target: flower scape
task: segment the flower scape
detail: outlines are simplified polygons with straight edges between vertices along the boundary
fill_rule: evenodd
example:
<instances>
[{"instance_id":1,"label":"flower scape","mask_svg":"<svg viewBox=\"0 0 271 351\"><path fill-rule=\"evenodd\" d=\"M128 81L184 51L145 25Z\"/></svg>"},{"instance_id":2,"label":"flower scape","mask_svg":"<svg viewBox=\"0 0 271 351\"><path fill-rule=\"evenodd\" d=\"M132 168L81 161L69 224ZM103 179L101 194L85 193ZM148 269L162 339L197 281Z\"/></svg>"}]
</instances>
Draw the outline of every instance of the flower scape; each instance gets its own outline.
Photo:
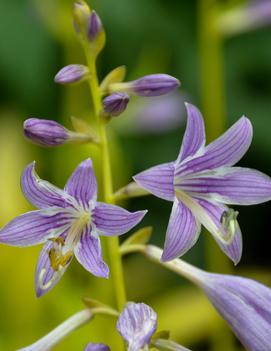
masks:
<instances>
[{"instance_id":1,"label":"flower scape","mask_svg":"<svg viewBox=\"0 0 271 351\"><path fill-rule=\"evenodd\" d=\"M243 116L219 137L207 144L204 119L198 108L190 103L185 103L187 118L186 126L177 160L153 166L135 175L132 182L117 191L113 189L110 148L110 140L107 136L107 130L112 120L120 117L129 106L130 99L157 97L172 93L180 87L180 80L168 74L149 74L131 81L125 81L126 70L124 66L116 67L99 83L96 70L96 61L105 44L106 36L102 21L96 12L90 8L86 2L78 0L73 5L73 20L75 32L85 54L86 64L71 64L61 69L55 76L55 82L62 85L88 84L93 105L90 123L78 118L72 118L74 130L70 130L56 121L30 117L24 123L24 134L27 139L38 145L51 148L67 144L89 144L96 148L99 155L99 172L95 169L91 158L82 159L62 189L40 178L36 172L35 161L26 166L21 175L21 186L24 196L36 209L17 216L0 230L0 243L11 246L26 247L43 244L36 267L35 278L36 297L41 297L52 289L60 280L74 258L95 278L111 279L115 303L94 300L91 296L83 298L85 308L72 316L46 335L29 346L17 350L24 351L50 351L65 337L100 314L114 319L118 348L114 349L104 340L95 341L90 339L83 351L147 351L151 349L165 351L187 351L191 350L172 340L170 331L158 329L158 314L148 304L128 301L126 294L123 273L123 257L132 253L142 254L147 259L187 279L203 292L246 350L253 351L271 351L271 289L257 281L232 274L211 273L196 267L180 258L196 244L203 227L209 232L224 254L236 265L241 261L243 246L242 234L237 220L238 212L232 206L256 205L271 200L271 178L258 170L236 166L251 145L253 134L252 124L248 118ZM173 203L165 238L164 248L149 244L150 232L147 226L137 230L120 244L119 236L127 233L142 221L147 212L145 208L132 212L116 204L120 200L145 197L150 194ZM95 174L101 173L101 181L97 181Z\"/></svg>"}]
</instances>

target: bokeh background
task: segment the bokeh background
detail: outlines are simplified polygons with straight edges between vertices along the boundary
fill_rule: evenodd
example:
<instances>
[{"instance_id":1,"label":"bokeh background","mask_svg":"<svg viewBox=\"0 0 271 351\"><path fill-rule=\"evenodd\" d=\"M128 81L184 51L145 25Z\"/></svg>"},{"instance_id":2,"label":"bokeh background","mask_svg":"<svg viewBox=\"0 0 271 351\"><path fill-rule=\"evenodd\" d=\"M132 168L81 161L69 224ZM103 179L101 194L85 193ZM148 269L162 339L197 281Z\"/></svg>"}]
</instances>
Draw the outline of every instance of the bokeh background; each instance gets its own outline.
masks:
<instances>
[{"instance_id":1,"label":"bokeh background","mask_svg":"<svg viewBox=\"0 0 271 351\"><path fill-rule=\"evenodd\" d=\"M23 121L30 116L57 120L71 128L70 115L90 119L91 103L86 85L71 87L56 86L53 81L54 75L64 64L85 62L73 30L71 18L72 0L1 0L0 6L0 222L2 226L15 216L31 208L20 192L20 175L25 166L35 158L40 176L62 187L76 164L90 155L94 160L98 175L99 161L94 148L87 146L65 146L55 149L43 149L26 141L22 131ZM110 137L115 189L125 185L133 174L153 165L175 159L180 146L186 120L183 101L193 102L207 112L217 105L216 89L206 89L201 79L204 50L202 35L204 24L199 14L200 1L160 0L97 0L90 2L102 18L107 34L107 45L99 59L99 74L101 78L112 69L122 64L127 66L129 80L150 73L165 72L175 76L183 82L179 93L163 100L133 99L125 115L112 122ZM33 280L36 261L40 247L22 249L0 246L0 350L13 351L38 339L72 314L83 308L81 297L87 295L106 301L112 300L110 284L93 278L74 262L61 281L49 294L38 300L35 296ZM271 171L271 97L271 26L265 23L221 40L220 57L224 106L227 127L245 113L254 125L254 137L252 147L239 165L256 168L270 175ZM200 291L179 277L153 265L140 256L135 255L125 259L125 271L129 300L149 302L159 314L159 329L171 329L173 339L196 351L227 351L242 350L241 346L233 339L226 326ZM271 204L241 208L239 220L244 236L244 254L241 262L236 269L220 255L219 248L206 239L208 234L204 233L197 244L184 258L198 266L220 272L229 270L258 279L271 287L270 226ZM89 340L110 342L114 351L114 340L118 337L114 329L114 322L98 316L95 321L68 337L55 350L81 350ZM141 225L154 225L152 242L162 246L169 216L171 204L150 196L127 203L129 210L148 208L149 214ZM221 6L235 6L237 1L220 1ZM212 127L217 121L208 119L208 125ZM204 101L207 93L210 102ZM216 74L215 68L208 75ZM210 49L210 63L213 54Z\"/></svg>"}]
</instances>

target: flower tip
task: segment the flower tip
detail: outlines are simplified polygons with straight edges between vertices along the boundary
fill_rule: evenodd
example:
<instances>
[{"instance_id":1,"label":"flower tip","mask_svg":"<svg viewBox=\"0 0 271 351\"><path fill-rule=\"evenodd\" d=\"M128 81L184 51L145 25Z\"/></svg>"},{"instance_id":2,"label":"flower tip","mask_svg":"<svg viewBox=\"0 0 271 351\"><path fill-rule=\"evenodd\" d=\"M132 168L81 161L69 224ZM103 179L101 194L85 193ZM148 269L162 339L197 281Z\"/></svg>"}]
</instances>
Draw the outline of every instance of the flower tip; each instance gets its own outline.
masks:
<instances>
[{"instance_id":1,"label":"flower tip","mask_svg":"<svg viewBox=\"0 0 271 351\"><path fill-rule=\"evenodd\" d=\"M103 101L103 107L105 112L110 116L114 116L114 117L118 116L125 111L130 100L130 98L128 94L124 93L113 93L105 98Z\"/></svg>"}]
</instances>

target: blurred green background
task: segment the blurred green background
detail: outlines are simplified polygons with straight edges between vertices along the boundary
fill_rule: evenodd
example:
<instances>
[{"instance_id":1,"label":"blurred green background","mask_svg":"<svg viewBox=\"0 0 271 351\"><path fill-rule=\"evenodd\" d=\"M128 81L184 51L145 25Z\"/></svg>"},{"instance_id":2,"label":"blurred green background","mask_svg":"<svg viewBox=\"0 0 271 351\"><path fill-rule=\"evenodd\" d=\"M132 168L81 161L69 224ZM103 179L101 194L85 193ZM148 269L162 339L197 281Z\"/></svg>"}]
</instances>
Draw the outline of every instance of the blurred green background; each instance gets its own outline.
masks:
<instances>
[{"instance_id":1,"label":"blurred green background","mask_svg":"<svg viewBox=\"0 0 271 351\"><path fill-rule=\"evenodd\" d=\"M54 75L64 64L84 62L80 47L76 40L71 21L72 0L1 0L0 5L0 156L1 163L0 182L0 222L2 226L15 216L31 208L20 192L20 176L24 167L35 158L39 175L62 187L76 164L90 155L94 158L98 176L98 160L94 149L88 146L66 146L55 149L44 149L32 145L24 139L22 129L24 119L31 117L54 119L70 127L70 116L89 118L90 101L87 86L66 87L56 86L53 82ZM200 67L198 1L162 0L98 0L90 2L102 18L107 34L107 45L99 59L99 72L100 78L117 66L124 64L128 67L128 78L133 79L141 75L162 72L175 76L183 82L179 101L186 100L202 107L203 90L200 81ZM0 350L11 351L31 343L45 334L72 314L83 308L80 297L87 295L106 301L113 300L109 284L93 278L74 261L62 280L49 294L37 301L34 290L34 271L39 247L22 249L0 246ZM228 38L222 47L227 126L244 114L250 118L254 127L254 137L252 147L239 165L258 169L271 175L271 118L271 25ZM159 328L172 330L172 337L195 351L213 350L220 351L241 350L240 345L228 347L225 338L229 338L226 327L201 292L180 278L147 262L144 258L135 255L125 259L125 271L129 300L149 302L159 314ZM145 100L134 99L126 114L113 122L110 136L115 189L124 186L133 174L153 165L175 159L179 149L185 123L185 114L182 106L176 116L173 129L166 122L159 132L151 133L138 128L136 116ZM257 278L271 287L270 234L269 222L271 208L269 204L241 208L239 220L244 237L244 253L240 265L231 271ZM61 343L55 350L81 350L89 340L110 342L114 349L115 332L113 319L109 323L99 316L94 322L74 333ZM127 205L131 210L149 208L149 214L141 225L154 225L153 243L162 245L170 212L171 204L153 197L130 201ZM206 256L206 232L198 243L184 258L196 265L209 268ZM213 246L214 256L218 254L220 248Z\"/></svg>"}]
</instances>

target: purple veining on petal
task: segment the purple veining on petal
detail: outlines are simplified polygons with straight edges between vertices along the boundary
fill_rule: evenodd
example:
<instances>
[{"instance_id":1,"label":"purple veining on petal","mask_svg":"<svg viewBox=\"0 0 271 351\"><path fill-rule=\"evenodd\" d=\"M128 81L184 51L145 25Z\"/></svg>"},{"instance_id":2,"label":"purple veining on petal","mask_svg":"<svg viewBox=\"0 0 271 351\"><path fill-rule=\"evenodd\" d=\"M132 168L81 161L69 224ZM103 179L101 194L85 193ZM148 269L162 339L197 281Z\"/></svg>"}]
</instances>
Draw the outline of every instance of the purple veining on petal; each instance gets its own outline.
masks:
<instances>
[{"instance_id":1,"label":"purple veining on petal","mask_svg":"<svg viewBox=\"0 0 271 351\"><path fill-rule=\"evenodd\" d=\"M202 156L199 156L177 165L176 168L175 176L183 176L194 173L217 168L224 166L231 166L240 160L250 146L252 138L252 127L250 122L247 118L243 117L238 121L220 137L207 146Z\"/></svg>"},{"instance_id":2,"label":"purple veining on petal","mask_svg":"<svg viewBox=\"0 0 271 351\"><path fill-rule=\"evenodd\" d=\"M187 117L187 124L186 129L181 148L180 153L177 160L178 163L184 160L188 157L195 155L200 149L204 147L205 143L205 130L203 118L200 112L194 105L186 103Z\"/></svg>"},{"instance_id":3,"label":"purple veining on petal","mask_svg":"<svg viewBox=\"0 0 271 351\"><path fill-rule=\"evenodd\" d=\"M84 350L85 351L110 351L110 348L106 345L102 343L89 343Z\"/></svg>"},{"instance_id":4,"label":"purple veining on petal","mask_svg":"<svg viewBox=\"0 0 271 351\"><path fill-rule=\"evenodd\" d=\"M65 191L70 195L76 199L77 201L85 206L85 208L88 208L90 200L94 200L95 202L97 195L97 185L96 178L94 173L91 159L88 159L80 163L67 182L65 187Z\"/></svg>"},{"instance_id":5,"label":"purple veining on petal","mask_svg":"<svg viewBox=\"0 0 271 351\"><path fill-rule=\"evenodd\" d=\"M142 348L150 343L151 338L155 331L157 327L157 316L153 309L143 303L134 303L132 302L127 304L122 312L119 317L117 324L117 329L122 336L126 341L128 343L129 351L138 351Z\"/></svg>"},{"instance_id":6,"label":"purple veining on petal","mask_svg":"<svg viewBox=\"0 0 271 351\"><path fill-rule=\"evenodd\" d=\"M225 168L212 173L194 175L190 178L188 177L183 179L180 177L175 180L175 186L179 188L193 196L210 199L229 204L251 205L260 203L271 200L271 178L260 172L252 169L237 167L231 167L229 168Z\"/></svg>"},{"instance_id":7,"label":"purple veining on petal","mask_svg":"<svg viewBox=\"0 0 271 351\"><path fill-rule=\"evenodd\" d=\"M81 236L80 240L75 248L75 255L77 259L84 268L95 276L103 278L108 278L109 274L109 269L107 265L103 260L100 239L91 235L91 231L90 228L84 228L84 232Z\"/></svg>"},{"instance_id":8,"label":"purple veining on petal","mask_svg":"<svg viewBox=\"0 0 271 351\"><path fill-rule=\"evenodd\" d=\"M125 110L130 99L129 95L125 93L113 93L105 98L103 101L103 107L105 112L111 116L119 116Z\"/></svg>"},{"instance_id":9,"label":"purple veining on petal","mask_svg":"<svg viewBox=\"0 0 271 351\"><path fill-rule=\"evenodd\" d=\"M70 226L71 218L66 214L61 212L57 214L50 216L45 216L42 210L36 211L31 211L17 217L7 224L4 228L0 230L0 243L7 244L13 246L30 246L39 244L45 242L49 238L54 237L56 232L60 235L62 231L63 232Z\"/></svg>"},{"instance_id":10,"label":"purple veining on petal","mask_svg":"<svg viewBox=\"0 0 271 351\"><path fill-rule=\"evenodd\" d=\"M100 18L94 10L93 10L89 18L88 29L87 34L88 38L90 41L94 41L97 37L102 28L102 23Z\"/></svg>"},{"instance_id":11,"label":"purple veining on petal","mask_svg":"<svg viewBox=\"0 0 271 351\"><path fill-rule=\"evenodd\" d=\"M163 95L175 90L180 86L180 81L175 78L169 75L165 74L151 74L153 75L148 75L131 82L131 87L133 93L139 96L146 96L146 97Z\"/></svg>"},{"instance_id":12,"label":"purple veining on petal","mask_svg":"<svg viewBox=\"0 0 271 351\"><path fill-rule=\"evenodd\" d=\"M230 244L226 245L221 242L214 237L217 243L225 254L233 261L235 265L237 265L241 259L243 247L242 235L239 226L237 226L233 241ZM216 203L215 204L205 200L200 199L202 200L198 200L200 204L207 212L217 225L220 225L221 218L222 214L226 211L228 211L228 207L222 204Z\"/></svg>"},{"instance_id":13,"label":"purple veining on petal","mask_svg":"<svg viewBox=\"0 0 271 351\"><path fill-rule=\"evenodd\" d=\"M199 236L200 232L200 226L191 212L186 206L176 199L174 202L168 226L162 259L162 261L169 261L186 253L196 242Z\"/></svg>"},{"instance_id":14,"label":"purple veining on petal","mask_svg":"<svg viewBox=\"0 0 271 351\"><path fill-rule=\"evenodd\" d=\"M238 338L247 349L253 351L269 351L271 343L271 289L257 282L250 279L227 275L211 274L205 273L202 282L202 286L211 301L220 314L229 324Z\"/></svg>"},{"instance_id":15,"label":"purple veining on petal","mask_svg":"<svg viewBox=\"0 0 271 351\"><path fill-rule=\"evenodd\" d=\"M26 198L35 206L39 208L47 208L52 206L63 207L63 208L67 206L67 202L65 199L63 190L60 189L46 181L39 178L35 171L35 162L33 162L26 167L22 175L21 180L21 184L22 190Z\"/></svg>"},{"instance_id":16,"label":"purple veining on petal","mask_svg":"<svg viewBox=\"0 0 271 351\"><path fill-rule=\"evenodd\" d=\"M48 120L35 118L29 118L24 123L24 133L27 138L33 142L39 145L48 147L52 147L56 146L63 145L69 137L68 130L60 124L52 120Z\"/></svg>"},{"instance_id":17,"label":"purple veining on petal","mask_svg":"<svg viewBox=\"0 0 271 351\"><path fill-rule=\"evenodd\" d=\"M148 211L138 211L132 213L118 206L108 204L104 203L98 202L94 210L92 215L95 226L99 234L106 236L114 236L123 234L127 232L139 223L143 218Z\"/></svg>"},{"instance_id":18,"label":"purple veining on petal","mask_svg":"<svg viewBox=\"0 0 271 351\"><path fill-rule=\"evenodd\" d=\"M156 196L163 199L170 201L174 201L175 196L174 185L174 164L172 161L171 163L167 163L156 166L149 169L140 173L133 177L133 178L140 186Z\"/></svg>"}]
</instances>

